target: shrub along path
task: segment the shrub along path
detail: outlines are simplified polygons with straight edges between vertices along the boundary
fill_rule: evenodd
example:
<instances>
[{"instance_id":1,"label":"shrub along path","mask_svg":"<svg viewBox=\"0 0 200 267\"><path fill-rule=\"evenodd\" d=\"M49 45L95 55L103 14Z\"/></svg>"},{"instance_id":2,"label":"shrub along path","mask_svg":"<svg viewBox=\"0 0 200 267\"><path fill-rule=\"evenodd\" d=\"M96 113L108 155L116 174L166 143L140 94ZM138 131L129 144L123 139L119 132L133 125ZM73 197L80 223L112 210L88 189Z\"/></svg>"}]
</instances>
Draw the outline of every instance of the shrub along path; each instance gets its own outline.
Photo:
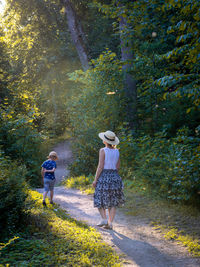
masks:
<instances>
[{"instance_id":1,"label":"shrub along path","mask_svg":"<svg viewBox=\"0 0 200 267\"><path fill-rule=\"evenodd\" d=\"M118 209L113 231L98 228L104 240L114 248L118 253L122 253L125 260L124 266L156 267L196 267L200 266L200 259L191 257L185 248L172 241L165 240L162 235L151 226L150 227L148 219L142 219L135 216L126 216ZM97 210L93 206L93 200L91 195L86 195L75 189L69 189L63 186L55 187L55 195L54 200L73 217L77 219L85 222L91 226L97 228L96 225L100 218ZM68 161L71 154L69 146L65 145L59 145L54 148L58 155L66 155ZM58 162L57 179L59 182L66 173L65 167L66 161L62 159Z\"/></svg>"}]
</instances>

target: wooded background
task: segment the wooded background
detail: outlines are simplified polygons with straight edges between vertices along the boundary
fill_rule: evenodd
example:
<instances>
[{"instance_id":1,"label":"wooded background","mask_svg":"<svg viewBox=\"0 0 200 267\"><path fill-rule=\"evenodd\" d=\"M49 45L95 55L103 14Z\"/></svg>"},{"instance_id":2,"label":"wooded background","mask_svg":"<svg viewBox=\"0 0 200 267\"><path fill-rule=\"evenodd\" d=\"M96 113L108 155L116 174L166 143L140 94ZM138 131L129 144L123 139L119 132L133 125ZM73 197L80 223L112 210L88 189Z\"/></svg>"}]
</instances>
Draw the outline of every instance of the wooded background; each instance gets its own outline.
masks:
<instances>
[{"instance_id":1,"label":"wooded background","mask_svg":"<svg viewBox=\"0 0 200 267\"><path fill-rule=\"evenodd\" d=\"M71 138L74 157L74 162L70 167L71 175L94 174L98 159L98 149L103 145L98 138L98 132L109 130L115 131L121 141L119 145L122 165L120 173L130 187L138 180L167 199L198 205L200 201L200 173L199 169L200 157L200 52L200 1L168 0L135 1L117 0L108 1L76 0L72 1L64 0L7 0L0 26L0 145L1 163L0 196L3 200L0 205L0 219L3 223L0 229L16 227L24 207L27 183L32 186L41 186L40 167L46 156L45 145L67 132Z\"/></svg>"}]
</instances>

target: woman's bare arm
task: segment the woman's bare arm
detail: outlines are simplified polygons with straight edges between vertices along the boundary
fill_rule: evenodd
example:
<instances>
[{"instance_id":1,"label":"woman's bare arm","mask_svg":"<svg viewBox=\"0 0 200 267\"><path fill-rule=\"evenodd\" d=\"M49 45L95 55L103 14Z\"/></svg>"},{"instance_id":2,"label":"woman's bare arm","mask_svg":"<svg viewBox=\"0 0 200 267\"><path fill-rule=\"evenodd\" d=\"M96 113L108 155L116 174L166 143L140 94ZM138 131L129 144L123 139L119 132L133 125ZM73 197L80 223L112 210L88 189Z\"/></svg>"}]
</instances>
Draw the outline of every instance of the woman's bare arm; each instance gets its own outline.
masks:
<instances>
[{"instance_id":1,"label":"woman's bare arm","mask_svg":"<svg viewBox=\"0 0 200 267\"><path fill-rule=\"evenodd\" d=\"M119 170L120 166L120 158L119 158L116 166L117 170Z\"/></svg>"},{"instance_id":2,"label":"woman's bare arm","mask_svg":"<svg viewBox=\"0 0 200 267\"><path fill-rule=\"evenodd\" d=\"M100 149L99 154L99 161L98 166L96 172L95 178L93 184L94 187L96 187L96 184L99 177L104 167L105 155L104 149L102 149L104 148Z\"/></svg>"}]
</instances>

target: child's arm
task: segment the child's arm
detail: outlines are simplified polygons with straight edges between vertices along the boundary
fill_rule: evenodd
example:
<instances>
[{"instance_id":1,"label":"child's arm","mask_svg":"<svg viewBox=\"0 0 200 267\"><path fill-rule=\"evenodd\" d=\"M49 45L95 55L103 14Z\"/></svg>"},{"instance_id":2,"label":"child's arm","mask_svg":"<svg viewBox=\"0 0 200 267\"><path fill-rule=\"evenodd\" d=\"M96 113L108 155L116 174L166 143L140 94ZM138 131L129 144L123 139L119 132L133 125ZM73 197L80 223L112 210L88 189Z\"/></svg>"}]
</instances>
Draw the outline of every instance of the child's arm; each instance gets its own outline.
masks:
<instances>
[{"instance_id":1,"label":"child's arm","mask_svg":"<svg viewBox=\"0 0 200 267\"><path fill-rule=\"evenodd\" d=\"M42 167L41 172L42 177L44 180L44 175L46 170Z\"/></svg>"},{"instance_id":2,"label":"child's arm","mask_svg":"<svg viewBox=\"0 0 200 267\"><path fill-rule=\"evenodd\" d=\"M55 168L51 169L53 170L45 170L45 172L50 172L50 173L55 171Z\"/></svg>"}]
</instances>

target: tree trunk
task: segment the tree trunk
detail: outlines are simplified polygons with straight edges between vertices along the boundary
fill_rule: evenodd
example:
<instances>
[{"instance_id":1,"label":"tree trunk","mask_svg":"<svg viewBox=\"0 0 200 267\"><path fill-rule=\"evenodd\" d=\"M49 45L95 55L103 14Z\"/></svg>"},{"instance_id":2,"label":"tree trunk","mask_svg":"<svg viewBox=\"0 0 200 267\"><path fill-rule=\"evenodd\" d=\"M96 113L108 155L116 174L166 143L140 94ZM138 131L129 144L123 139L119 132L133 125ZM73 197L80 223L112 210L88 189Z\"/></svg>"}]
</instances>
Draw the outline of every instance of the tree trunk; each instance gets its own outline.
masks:
<instances>
[{"instance_id":1,"label":"tree trunk","mask_svg":"<svg viewBox=\"0 0 200 267\"><path fill-rule=\"evenodd\" d=\"M76 13L70 0L64 0L65 10L65 11L67 18L69 30L70 31L72 40L75 46L81 63L84 71L88 69L89 67L88 61L89 63L89 61L87 53L86 44L86 38L84 32L83 32L81 24L77 17Z\"/></svg>"},{"instance_id":2,"label":"tree trunk","mask_svg":"<svg viewBox=\"0 0 200 267\"><path fill-rule=\"evenodd\" d=\"M137 117L137 91L136 82L133 78L129 73L130 70L133 64L132 61L134 56L132 48L131 41L127 41L127 37L125 35L125 31L128 26L128 24L126 20L127 19L122 16L120 16L119 21L120 34L121 46L121 59L124 64L122 68L124 72L124 87L126 99L126 104L127 118L129 125L130 129L133 131L133 135L137 130L138 126ZM121 5L119 5L120 9Z\"/></svg>"},{"instance_id":3,"label":"tree trunk","mask_svg":"<svg viewBox=\"0 0 200 267\"><path fill-rule=\"evenodd\" d=\"M52 102L53 108L54 122L54 128L53 126L54 130L55 135L56 134L56 130L57 116L57 107L55 95L55 89L53 85L52 90Z\"/></svg>"}]
</instances>

